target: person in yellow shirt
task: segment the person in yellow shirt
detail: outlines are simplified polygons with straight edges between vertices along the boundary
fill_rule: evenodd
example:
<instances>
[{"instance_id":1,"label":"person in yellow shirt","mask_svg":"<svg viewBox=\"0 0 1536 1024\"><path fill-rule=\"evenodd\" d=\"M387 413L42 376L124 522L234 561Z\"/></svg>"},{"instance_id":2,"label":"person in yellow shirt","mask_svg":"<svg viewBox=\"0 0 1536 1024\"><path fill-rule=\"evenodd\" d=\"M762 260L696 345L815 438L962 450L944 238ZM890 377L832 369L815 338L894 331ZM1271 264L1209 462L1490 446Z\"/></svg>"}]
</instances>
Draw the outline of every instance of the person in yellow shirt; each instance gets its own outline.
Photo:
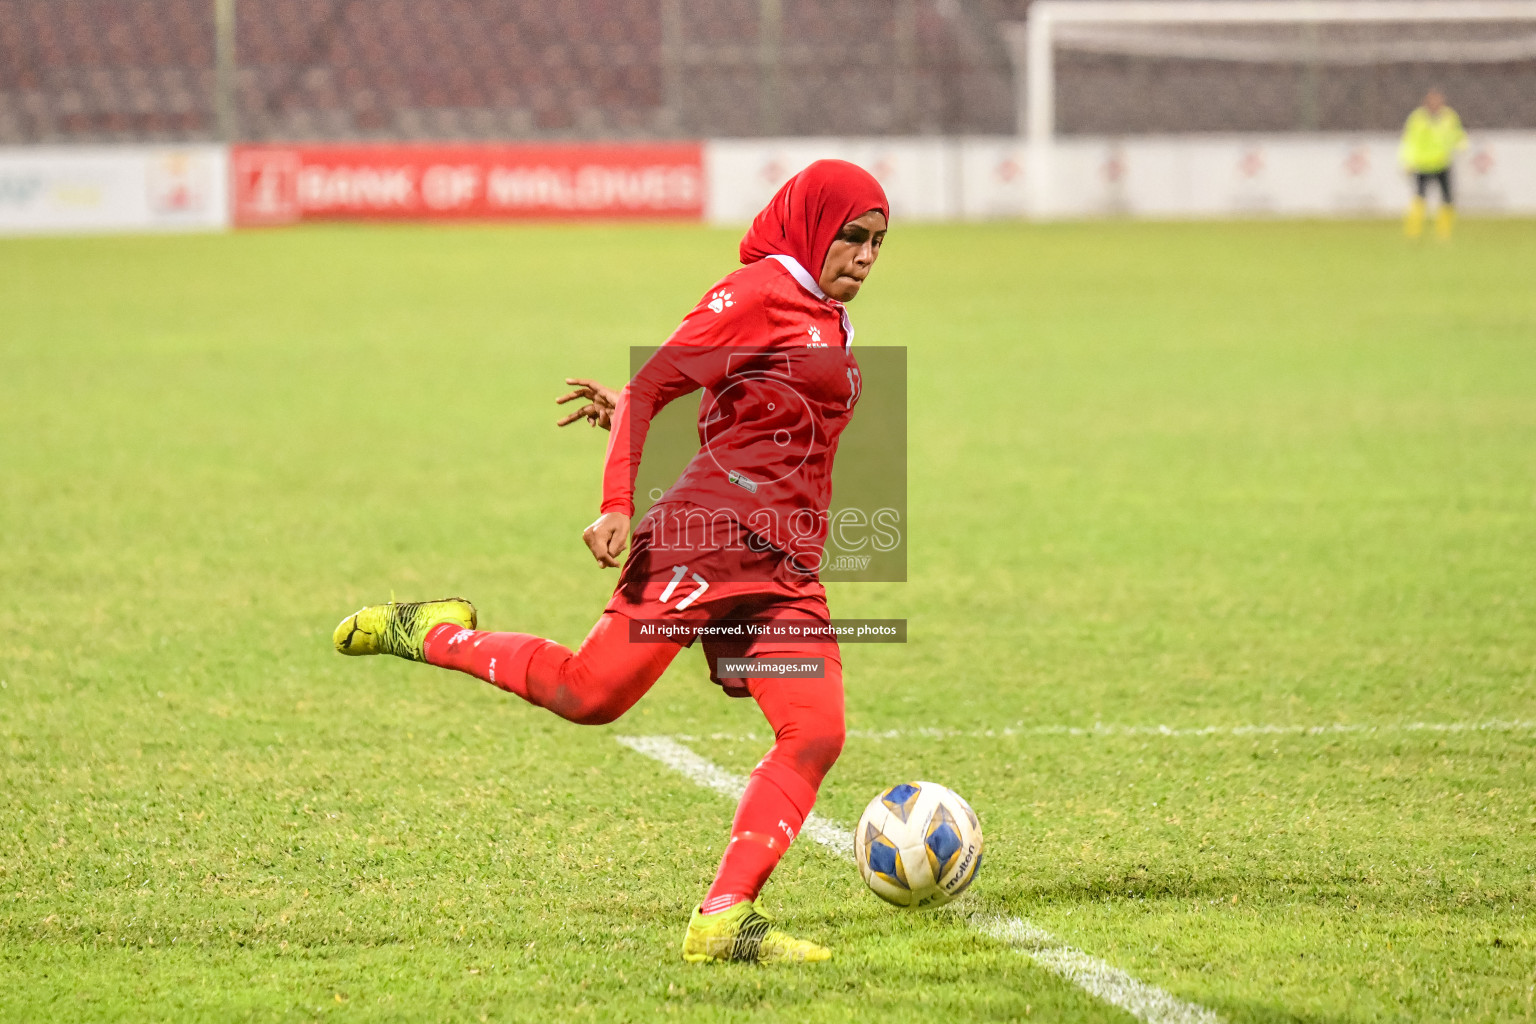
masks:
<instances>
[{"instance_id":1,"label":"person in yellow shirt","mask_svg":"<svg viewBox=\"0 0 1536 1024\"><path fill-rule=\"evenodd\" d=\"M1436 236L1444 240L1450 237L1455 215L1451 173L1455 153L1467 145L1466 135L1456 112L1448 106L1441 92L1432 89L1426 95L1423 104L1409 115L1403 131L1399 153L1401 162L1415 178L1416 194L1405 216L1404 231L1409 238L1416 239L1422 235L1426 214L1426 203L1430 182L1438 182L1442 200L1435 219Z\"/></svg>"}]
</instances>

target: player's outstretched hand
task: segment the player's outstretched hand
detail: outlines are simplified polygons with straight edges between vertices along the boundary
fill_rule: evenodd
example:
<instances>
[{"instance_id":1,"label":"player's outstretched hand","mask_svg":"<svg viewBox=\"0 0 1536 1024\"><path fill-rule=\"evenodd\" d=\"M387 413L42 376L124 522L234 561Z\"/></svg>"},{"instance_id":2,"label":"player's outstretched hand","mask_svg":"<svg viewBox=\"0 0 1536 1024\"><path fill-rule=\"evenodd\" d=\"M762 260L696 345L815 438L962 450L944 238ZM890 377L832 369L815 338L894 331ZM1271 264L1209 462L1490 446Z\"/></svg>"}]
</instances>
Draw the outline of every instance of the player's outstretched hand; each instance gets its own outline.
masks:
<instances>
[{"instance_id":1,"label":"player's outstretched hand","mask_svg":"<svg viewBox=\"0 0 1536 1024\"><path fill-rule=\"evenodd\" d=\"M619 558L627 545L631 517L617 512L609 512L603 514L583 531L583 539L601 567L617 567Z\"/></svg>"},{"instance_id":2,"label":"player's outstretched hand","mask_svg":"<svg viewBox=\"0 0 1536 1024\"><path fill-rule=\"evenodd\" d=\"M585 417L591 426L599 426L606 430L611 428L612 417L619 397L619 393L593 380L578 378L566 378L566 384L577 386L574 390L556 399L556 403L560 405L579 400L587 400L587 404L568 414L556 422L558 426L565 426Z\"/></svg>"}]
</instances>

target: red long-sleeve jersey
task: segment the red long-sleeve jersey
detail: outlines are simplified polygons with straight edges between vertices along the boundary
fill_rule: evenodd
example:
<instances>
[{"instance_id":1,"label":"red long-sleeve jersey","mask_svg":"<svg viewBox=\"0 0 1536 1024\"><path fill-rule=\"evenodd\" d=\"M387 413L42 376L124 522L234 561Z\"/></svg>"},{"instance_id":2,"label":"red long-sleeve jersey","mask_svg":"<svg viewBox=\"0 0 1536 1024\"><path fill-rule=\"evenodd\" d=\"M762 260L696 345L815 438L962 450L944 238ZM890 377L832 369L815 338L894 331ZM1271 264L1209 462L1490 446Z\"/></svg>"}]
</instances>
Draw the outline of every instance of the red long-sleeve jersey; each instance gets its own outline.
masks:
<instances>
[{"instance_id":1,"label":"red long-sleeve jersey","mask_svg":"<svg viewBox=\"0 0 1536 1024\"><path fill-rule=\"evenodd\" d=\"M819 562L825 541L837 442L859 397L861 381L852 346L853 331L843 305L823 295L812 277L793 259L772 256L737 270L712 287L622 392L613 421L604 474L602 510L633 515L633 484L652 417L669 402L702 388L698 419L699 452L655 506L690 505L712 517L723 513L749 533L794 558L801 567Z\"/></svg>"}]
</instances>

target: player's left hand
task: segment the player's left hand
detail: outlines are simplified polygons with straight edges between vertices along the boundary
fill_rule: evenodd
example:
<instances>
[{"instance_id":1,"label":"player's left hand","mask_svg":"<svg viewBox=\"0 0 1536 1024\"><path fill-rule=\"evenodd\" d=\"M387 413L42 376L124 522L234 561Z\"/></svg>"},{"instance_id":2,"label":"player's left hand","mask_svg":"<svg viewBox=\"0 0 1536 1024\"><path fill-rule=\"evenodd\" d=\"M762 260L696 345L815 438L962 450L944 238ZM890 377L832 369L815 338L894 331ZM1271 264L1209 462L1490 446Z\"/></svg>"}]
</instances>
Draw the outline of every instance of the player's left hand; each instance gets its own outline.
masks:
<instances>
[{"instance_id":1,"label":"player's left hand","mask_svg":"<svg viewBox=\"0 0 1536 1024\"><path fill-rule=\"evenodd\" d=\"M578 378L566 378L566 384L577 386L574 390L556 399L556 403L561 405L574 401L586 399L588 403L557 421L557 426L564 426L583 418L587 419L590 425L609 430L619 397L619 393L593 380Z\"/></svg>"}]
</instances>

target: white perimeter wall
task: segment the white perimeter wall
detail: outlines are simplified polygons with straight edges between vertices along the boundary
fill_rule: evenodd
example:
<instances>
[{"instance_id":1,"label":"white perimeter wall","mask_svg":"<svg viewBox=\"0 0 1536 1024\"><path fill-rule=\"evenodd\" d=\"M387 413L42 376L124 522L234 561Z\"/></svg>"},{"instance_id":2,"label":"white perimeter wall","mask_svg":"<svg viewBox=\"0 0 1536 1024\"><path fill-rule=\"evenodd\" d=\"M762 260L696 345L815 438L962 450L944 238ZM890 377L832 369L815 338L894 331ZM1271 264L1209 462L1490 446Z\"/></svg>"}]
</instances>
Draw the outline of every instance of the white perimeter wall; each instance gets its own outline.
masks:
<instances>
[{"instance_id":1,"label":"white perimeter wall","mask_svg":"<svg viewBox=\"0 0 1536 1024\"><path fill-rule=\"evenodd\" d=\"M127 147L0 147L0 234L50 234L80 232L215 230L229 226L228 151L223 146Z\"/></svg>"},{"instance_id":2,"label":"white perimeter wall","mask_svg":"<svg viewBox=\"0 0 1536 1024\"><path fill-rule=\"evenodd\" d=\"M1050 154L1032 154L1014 137L970 138L720 140L704 143L707 221L734 225L749 221L788 177L817 158L840 157L868 167L885 184L898 220L931 221L1029 217L1050 218L1136 217L1173 218L1395 216L1409 197L1407 180L1396 161L1397 139L1387 135L1076 138L1059 141ZM229 152L222 146L0 147L0 234L224 229L230 225ZM1458 160L1455 172L1458 204L1464 212L1498 215L1536 215L1536 132L1473 132L1472 145Z\"/></svg>"},{"instance_id":3,"label":"white perimeter wall","mask_svg":"<svg viewBox=\"0 0 1536 1024\"><path fill-rule=\"evenodd\" d=\"M1037 217L1087 218L1113 216L1171 218L1396 216L1410 195L1406 176L1397 163L1396 135L1273 135L1243 136L1076 138L1059 141L1050 154L1034 154L1017 138L724 140L706 143L707 219L719 223L747 222L787 178L816 158L849 159L870 169L886 186L896 219L937 220ZM1459 209L1470 213L1536 215L1536 132L1474 133L1472 146L1459 157L1454 174Z\"/></svg>"}]
</instances>

